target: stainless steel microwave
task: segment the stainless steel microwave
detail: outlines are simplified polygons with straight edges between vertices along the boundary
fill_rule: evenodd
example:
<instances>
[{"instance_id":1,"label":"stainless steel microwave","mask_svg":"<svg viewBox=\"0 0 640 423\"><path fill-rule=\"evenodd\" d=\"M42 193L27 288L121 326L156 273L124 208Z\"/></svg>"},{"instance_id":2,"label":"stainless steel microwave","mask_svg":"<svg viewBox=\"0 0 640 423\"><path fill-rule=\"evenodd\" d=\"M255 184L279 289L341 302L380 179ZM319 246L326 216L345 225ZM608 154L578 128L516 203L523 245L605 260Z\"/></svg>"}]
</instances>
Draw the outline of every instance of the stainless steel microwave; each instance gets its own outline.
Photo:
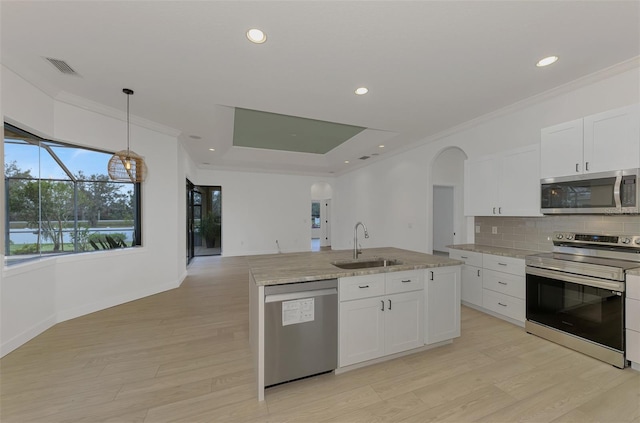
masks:
<instances>
[{"instance_id":1,"label":"stainless steel microwave","mask_svg":"<svg viewBox=\"0 0 640 423\"><path fill-rule=\"evenodd\" d=\"M578 175L572 176L541 179L541 214L639 214L640 188L639 178L640 169L630 169L626 170Z\"/></svg>"}]
</instances>

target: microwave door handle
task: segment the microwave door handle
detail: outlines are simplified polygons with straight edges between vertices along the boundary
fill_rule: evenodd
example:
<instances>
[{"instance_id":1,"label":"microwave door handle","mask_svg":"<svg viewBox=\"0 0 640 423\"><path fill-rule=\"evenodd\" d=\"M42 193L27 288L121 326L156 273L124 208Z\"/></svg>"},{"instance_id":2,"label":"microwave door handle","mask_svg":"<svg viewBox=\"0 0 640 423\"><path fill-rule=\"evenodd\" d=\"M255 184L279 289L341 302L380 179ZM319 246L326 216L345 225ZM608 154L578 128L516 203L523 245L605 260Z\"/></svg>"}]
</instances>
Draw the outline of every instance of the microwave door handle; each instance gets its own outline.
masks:
<instances>
[{"instance_id":1,"label":"microwave door handle","mask_svg":"<svg viewBox=\"0 0 640 423\"><path fill-rule=\"evenodd\" d=\"M614 187L614 193L613 191L614 197L615 205L618 210L621 210L622 205L621 200L621 191L622 175L617 175Z\"/></svg>"}]
</instances>

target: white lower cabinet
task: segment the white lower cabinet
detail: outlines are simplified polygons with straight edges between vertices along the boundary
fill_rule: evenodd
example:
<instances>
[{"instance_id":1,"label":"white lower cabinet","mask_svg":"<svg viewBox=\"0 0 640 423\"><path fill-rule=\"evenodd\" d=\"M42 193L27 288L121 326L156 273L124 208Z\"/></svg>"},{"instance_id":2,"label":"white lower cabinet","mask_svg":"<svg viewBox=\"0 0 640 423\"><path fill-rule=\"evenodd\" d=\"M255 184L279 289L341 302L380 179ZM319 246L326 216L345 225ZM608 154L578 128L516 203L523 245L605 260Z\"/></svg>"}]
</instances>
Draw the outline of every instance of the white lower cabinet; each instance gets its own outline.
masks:
<instances>
[{"instance_id":1,"label":"white lower cabinet","mask_svg":"<svg viewBox=\"0 0 640 423\"><path fill-rule=\"evenodd\" d=\"M339 368L388 355L424 346L424 318L423 271L405 271L377 275L340 278L339 287L340 296L339 337ZM380 278L384 278L385 284L383 295L370 296L372 292L377 292ZM353 287L361 291L364 298L359 298Z\"/></svg>"},{"instance_id":2,"label":"white lower cabinet","mask_svg":"<svg viewBox=\"0 0 640 423\"><path fill-rule=\"evenodd\" d=\"M385 352L385 345L384 341L385 329L384 315L381 309L384 299L375 297L364 299L340 302L340 318L339 322L340 344L339 366L342 367L347 365L369 360L383 356Z\"/></svg>"},{"instance_id":3,"label":"white lower cabinet","mask_svg":"<svg viewBox=\"0 0 640 423\"><path fill-rule=\"evenodd\" d=\"M640 370L640 276L636 275L628 275L626 282L626 306L625 310L626 316L626 359L631 361L635 370Z\"/></svg>"},{"instance_id":4,"label":"white lower cabinet","mask_svg":"<svg viewBox=\"0 0 640 423\"><path fill-rule=\"evenodd\" d=\"M482 307L483 291L482 280L483 276L482 261L482 253L457 250L451 249L449 254L451 258L466 262L462 265L461 284L461 301L471 304Z\"/></svg>"},{"instance_id":5,"label":"white lower cabinet","mask_svg":"<svg viewBox=\"0 0 640 423\"><path fill-rule=\"evenodd\" d=\"M426 300L426 318L425 343L430 344L452 339L460 336L460 320L461 266L447 266L426 270L427 276L425 292Z\"/></svg>"},{"instance_id":6,"label":"white lower cabinet","mask_svg":"<svg viewBox=\"0 0 640 423\"><path fill-rule=\"evenodd\" d=\"M488 311L499 317L505 317L523 324L526 318L525 313L525 264L524 259L500 256L490 254L450 249L450 257L456 259L464 261L462 272L462 300L465 304L474 306L484 311Z\"/></svg>"}]
</instances>

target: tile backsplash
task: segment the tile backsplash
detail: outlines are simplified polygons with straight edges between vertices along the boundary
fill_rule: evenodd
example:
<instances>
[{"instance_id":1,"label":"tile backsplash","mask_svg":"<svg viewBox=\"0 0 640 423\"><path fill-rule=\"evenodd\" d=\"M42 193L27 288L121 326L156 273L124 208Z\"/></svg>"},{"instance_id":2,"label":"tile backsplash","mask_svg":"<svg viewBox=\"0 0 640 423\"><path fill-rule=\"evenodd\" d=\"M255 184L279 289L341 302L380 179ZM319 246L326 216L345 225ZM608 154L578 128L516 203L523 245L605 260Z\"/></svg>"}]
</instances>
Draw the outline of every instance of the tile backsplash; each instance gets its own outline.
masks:
<instances>
[{"instance_id":1,"label":"tile backsplash","mask_svg":"<svg viewBox=\"0 0 640 423\"><path fill-rule=\"evenodd\" d=\"M640 235L640 216L628 215L614 216L568 215L566 216L522 217L475 217L475 243L485 245L540 251L551 251L553 247L551 237L554 231L569 231L586 233L620 235L624 234L631 235ZM492 234L494 226L497 233ZM479 226L480 232L476 232Z\"/></svg>"}]
</instances>

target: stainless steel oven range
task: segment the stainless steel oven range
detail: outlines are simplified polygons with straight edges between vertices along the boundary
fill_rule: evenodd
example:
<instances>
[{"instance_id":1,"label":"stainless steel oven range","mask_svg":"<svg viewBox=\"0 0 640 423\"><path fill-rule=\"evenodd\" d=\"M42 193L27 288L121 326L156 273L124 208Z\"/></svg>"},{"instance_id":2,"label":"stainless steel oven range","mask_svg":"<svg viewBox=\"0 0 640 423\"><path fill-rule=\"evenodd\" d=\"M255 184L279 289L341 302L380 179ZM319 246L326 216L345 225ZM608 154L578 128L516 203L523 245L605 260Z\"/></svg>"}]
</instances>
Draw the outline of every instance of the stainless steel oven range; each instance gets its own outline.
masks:
<instances>
[{"instance_id":1,"label":"stainless steel oven range","mask_svg":"<svg viewBox=\"0 0 640 423\"><path fill-rule=\"evenodd\" d=\"M621 236L555 232L553 236L554 252L526 256L526 331L604 361L620 368L625 368L625 287L626 271L640 267L640 235Z\"/></svg>"}]
</instances>

